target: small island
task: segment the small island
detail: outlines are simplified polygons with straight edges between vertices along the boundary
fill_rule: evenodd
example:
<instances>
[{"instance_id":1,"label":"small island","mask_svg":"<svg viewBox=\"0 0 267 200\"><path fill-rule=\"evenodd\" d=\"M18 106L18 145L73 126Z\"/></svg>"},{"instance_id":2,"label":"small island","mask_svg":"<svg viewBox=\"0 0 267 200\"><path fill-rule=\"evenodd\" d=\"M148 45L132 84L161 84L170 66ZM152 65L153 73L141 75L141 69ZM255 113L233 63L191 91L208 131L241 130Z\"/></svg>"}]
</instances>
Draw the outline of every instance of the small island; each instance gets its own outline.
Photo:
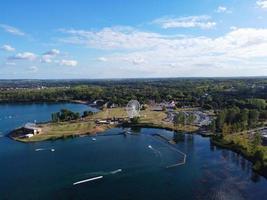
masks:
<instances>
[{"instance_id":1,"label":"small island","mask_svg":"<svg viewBox=\"0 0 267 200\"><path fill-rule=\"evenodd\" d=\"M161 110L155 110L155 108L149 107L140 111L140 116L137 118L129 119L126 112L125 107L119 107L115 108L107 108L103 109L96 113L85 111L82 117L75 116L71 111L62 110L61 112L69 112L68 116L73 116L68 119L63 121L54 119L55 112L52 115L52 121L46 123L32 124L27 123L25 126L17 128L10 133L10 137L18 141L25 142L36 142L46 140L65 139L63 138L75 137L83 135L93 135L97 133L100 133L108 129L118 127L141 127L160 128L184 132L194 132L199 130L199 126L192 124L184 124L177 122L177 124L173 123L168 117L168 113L165 109Z\"/></svg>"}]
</instances>

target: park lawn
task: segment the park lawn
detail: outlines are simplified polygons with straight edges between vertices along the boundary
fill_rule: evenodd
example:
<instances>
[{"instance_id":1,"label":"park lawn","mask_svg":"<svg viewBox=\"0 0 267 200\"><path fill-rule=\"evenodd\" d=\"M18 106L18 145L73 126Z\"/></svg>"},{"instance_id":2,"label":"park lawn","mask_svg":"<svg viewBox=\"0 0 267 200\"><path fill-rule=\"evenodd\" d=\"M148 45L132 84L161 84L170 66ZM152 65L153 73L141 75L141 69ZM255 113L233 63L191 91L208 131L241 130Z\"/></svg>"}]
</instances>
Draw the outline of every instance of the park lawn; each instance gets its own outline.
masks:
<instances>
[{"instance_id":1,"label":"park lawn","mask_svg":"<svg viewBox=\"0 0 267 200\"><path fill-rule=\"evenodd\" d=\"M99 126L94 123L95 122L89 121L77 121L75 122L71 122L51 123L41 125L42 129L42 133L29 138L18 139L19 141L28 142L41 141L51 139L55 139L73 137L81 135L90 134L94 134L98 132L102 132L108 129L114 127L110 125L103 125Z\"/></svg>"},{"instance_id":2,"label":"park lawn","mask_svg":"<svg viewBox=\"0 0 267 200\"><path fill-rule=\"evenodd\" d=\"M89 117L89 118L96 119L103 119L116 117L117 118L126 118L128 117L126 112L125 108L119 107L120 108L115 108L105 109L99 112L94 114L94 115Z\"/></svg>"}]
</instances>

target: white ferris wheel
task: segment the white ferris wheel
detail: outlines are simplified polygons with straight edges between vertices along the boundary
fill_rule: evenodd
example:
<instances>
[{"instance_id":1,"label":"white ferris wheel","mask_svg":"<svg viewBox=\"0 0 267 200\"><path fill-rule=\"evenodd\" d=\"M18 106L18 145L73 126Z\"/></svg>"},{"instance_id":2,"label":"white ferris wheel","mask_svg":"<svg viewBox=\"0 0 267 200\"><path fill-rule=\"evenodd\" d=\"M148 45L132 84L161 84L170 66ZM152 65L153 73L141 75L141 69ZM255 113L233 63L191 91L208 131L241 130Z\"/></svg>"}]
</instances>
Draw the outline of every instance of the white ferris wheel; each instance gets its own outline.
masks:
<instances>
[{"instance_id":1,"label":"white ferris wheel","mask_svg":"<svg viewBox=\"0 0 267 200\"><path fill-rule=\"evenodd\" d=\"M128 116L130 119L135 117L139 117L140 115L140 107L141 107L139 102L136 100L132 100L130 101L129 101L126 107L126 109Z\"/></svg>"}]
</instances>

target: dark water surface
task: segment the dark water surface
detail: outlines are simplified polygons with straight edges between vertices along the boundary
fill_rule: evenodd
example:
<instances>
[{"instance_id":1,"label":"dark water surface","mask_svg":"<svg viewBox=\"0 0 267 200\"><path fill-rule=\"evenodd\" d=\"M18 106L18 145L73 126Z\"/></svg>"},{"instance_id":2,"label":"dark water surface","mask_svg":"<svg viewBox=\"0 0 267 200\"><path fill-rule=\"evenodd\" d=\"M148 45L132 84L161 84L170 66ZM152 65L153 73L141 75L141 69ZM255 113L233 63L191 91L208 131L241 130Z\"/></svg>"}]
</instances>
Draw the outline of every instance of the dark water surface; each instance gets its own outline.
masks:
<instances>
[{"instance_id":1,"label":"dark water surface","mask_svg":"<svg viewBox=\"0 0 267 200\"><path fill-rule=\"evenodd\" d=\"M132 135L115 134L122 133L123 129L112 129L105 132L110 136L83 137L72 139L25 144L13 141L6 137L0 137L0 199L84 199L101 200L110 199L114 200L127 199L135 200L162 199L206 199L224 199L228 200L235 199L266 199L267 193L267 183L266 179L252 172L250 163L234 152L217 148L211 145L209 139L196 135L181 135L177 138L178 142L174 147L167 144L163 141L152 135L156 133L172 139L173 133L165 130L151 129L132 130ZM89 108L84 105L72 104L1 104L0 108L0 130L3 135L12 129L29 121L48 121L52 113L62 108L66 108L80 112ZM185 153L187 157L186 164L171 168L165 167L183 161L183 156L177 149ZM101 179L73 186L75 182L103 175Z\"/></svg>"}]
</instances>

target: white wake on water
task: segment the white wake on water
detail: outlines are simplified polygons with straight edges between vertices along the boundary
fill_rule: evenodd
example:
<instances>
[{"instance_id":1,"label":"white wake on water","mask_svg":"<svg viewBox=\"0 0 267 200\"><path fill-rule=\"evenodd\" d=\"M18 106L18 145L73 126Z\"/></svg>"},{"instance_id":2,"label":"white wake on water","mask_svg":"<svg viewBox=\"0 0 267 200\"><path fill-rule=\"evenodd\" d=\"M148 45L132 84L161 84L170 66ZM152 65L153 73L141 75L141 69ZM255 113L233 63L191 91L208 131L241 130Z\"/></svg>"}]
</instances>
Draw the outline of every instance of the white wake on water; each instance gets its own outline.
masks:
<instances>
[{"instance_id":1,"label":"white wake on water","mask_svg":"<svg viewBox=\"0 0 267 200\"><path fill-rule=\"evenodd\" d=\"M154 148L150 145L148 145L148 148L152 150L155 154L156 155L158 155L161 159L162 155L161 152L158 150Z\"/></svg>"},{"instance_id":2,"label":"white wake on water","mask_svg":"<svg viewBox=\"0 0 267 200\"><path fill-rule=\"evenodd\" d=\"M119 169L115 170L107 172L100 171L98 172L93 172L86 175L92 175L96 176L88 179L86 179L73 183L73 185L76 185L92 181L104 178L104 176L117 174L118 173L122 172L122 169Z\"/></svg>"},{"instance_id":3,"label":"white wake on water","mask_svg":"<svg viewBox=\"0 0 267 200\"><path fill-rule=\"evenodd\" d=\"M116 174L122 172L122 169L116 169L118 170L106 171L100 171L88 173L85 175L99 176L103 176Z\"/></svg>"},{"instance_id":4,"label":"white wake on water","mask_svg":"<svg viewBox=\"0 0 267 200\"><path fill-rule=\"evenodd\" d=\"M38 148L34 150L37 152L40 151L49 151L54 152L56 150L53 148L49 149L51 148Z\"/></svg>"},{"instance_id":5,"label":"white wake on water","mask_svg":"<svg viewBox=\"0 0 267 200\"><path fill-rule=\"evenodd\" d=\"M73 185L76 185L88 182L96 180L101 179L104 177L102 176L97 176L99 177L95 177L87 179L73 183Z\"/></svg>"}]
</instances>

